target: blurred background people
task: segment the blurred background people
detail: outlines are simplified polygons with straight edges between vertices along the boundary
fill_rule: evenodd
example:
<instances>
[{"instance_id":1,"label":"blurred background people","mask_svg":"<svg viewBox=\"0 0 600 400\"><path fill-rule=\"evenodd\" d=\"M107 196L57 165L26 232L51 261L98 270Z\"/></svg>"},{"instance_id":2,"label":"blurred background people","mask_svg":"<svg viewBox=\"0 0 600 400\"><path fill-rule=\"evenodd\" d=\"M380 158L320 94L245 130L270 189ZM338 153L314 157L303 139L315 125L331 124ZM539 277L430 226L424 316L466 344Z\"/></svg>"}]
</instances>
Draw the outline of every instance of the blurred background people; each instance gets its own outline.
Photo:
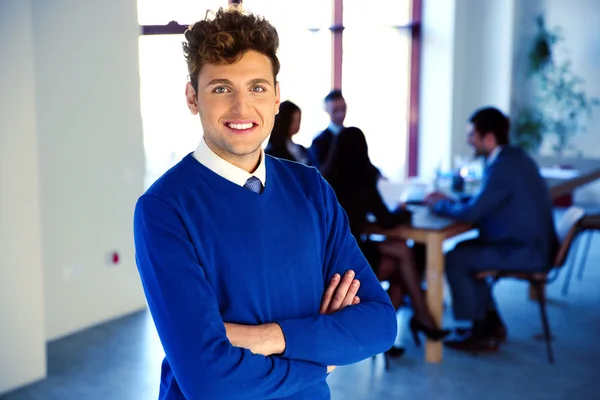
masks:
<instances>
[{"instance_id":1,"label":"blurred background people","mask_svg":"<svg viewBox=\"0 0 600 400\"><path fill-rule=\"evenodd\" d=\"M410 213L403 206L392 212L388 209L379 193L377 185L380 174L376 167L371 163L368 153L368 148L364 134L359 128L349 127L343 129L336 138L329 157L322 170L323 175L333 188L341 205L347 213L352 233L380 281L388 281L390 285L388 292L394 306L397 310L402 304L404 294L408 295L414 310L414 314L410 321L410 328L416 344L420 345L419 332L423 333L432 340L442 340L449 332L438 327L427 306L424 294L421 288L421 277L411 248L403 241L389 239L377 242L369 239L365 232L365 228L368 223L368 215L372 214L376 219L374 223L382 228L390 228L405 223L410 223ZM398 349L394 349L392 356L402 352Z\"/></svg>"},{"instance_id":2,"label":"blurred background people","mask_svg":"<svg viewBox=\"0 0 600 400\"><path fill-rule=\"evenodd\" d=\"M301 121L301 111L299 107L290 101L285 101L280 104L279 112L275 118L273 129L266 148L265 153L275 157L292 161L296 161L308 165L312 165L312 163L307 149L300 145L293 142L292 137L299 132Z\"/></svg>"},{"instance_id":3,"label":"blurred background people","mask_svg":"<svg viewBox=\"0 0 600 400\"><path fill-rule=\"evenodd\" d=\"M313 141L310 148L310 152L317 168L322 168L328 158L330 150L334 137L340 133L344 127L343 125L346 115L347 108L345 100L340 90L333 90L324 98L324 108L330 118L330 122L327 128L316 137Z\"/></svg>"},{"instance_id":4,"label":"blurred background people","mask_svg":"<svg viewBox=\"0 0 600 400\"><path fill-rule=\"evenodd\" d=\"M499 315L488 283L474 278L478 271L501 270L532 272L541 272L548 269L558 244L554 226L552 206L549 191L536 163L523 149L509 145L509 119L496 108L481 108L471 116L467 129L467 142L475 150L475 156L485 157L485 169L482 188L477 196L461 201L454 201L440 193L431 193L426 200L433 212L439 215L471 223L479 230L479 238L462 242L446 255L445 265L447 278L452 294L454 319L472 321L472 330L464 337L446 342L449 347L466 351L497 350L499 343L505 341L507 336L506 328Z\"/></svg>"}]
</instances>

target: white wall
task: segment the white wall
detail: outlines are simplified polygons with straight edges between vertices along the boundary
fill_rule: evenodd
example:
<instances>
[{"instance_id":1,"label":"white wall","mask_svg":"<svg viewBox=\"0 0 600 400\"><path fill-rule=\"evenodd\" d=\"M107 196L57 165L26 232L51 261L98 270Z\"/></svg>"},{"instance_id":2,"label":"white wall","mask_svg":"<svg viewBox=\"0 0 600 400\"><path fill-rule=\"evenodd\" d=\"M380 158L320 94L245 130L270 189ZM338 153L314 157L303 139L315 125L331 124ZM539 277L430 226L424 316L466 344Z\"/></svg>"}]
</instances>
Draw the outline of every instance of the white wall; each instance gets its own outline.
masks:
<instances>
[{"instance_id":1,"label":"white wall","mask_svg":"<svg viewBox=\"0 0 600 400\"><path fill-rule=\"evenodd\" d=\"M585 80L585 89L589 96L600 98L600 0L579 0L575 3L577 7L564 1L548 0L548 23L562 25L566 39L565 44L573 63L573 70ZM587 132L577 135L574 139L573 144L579 150L584 158L600 159L600 107L596 107L588 126Z\"/></svg>"},{"instance_id":2,"label":"white wall","mask_svg":"<svg viewBox=\"0 0 600 400\"><path fill-rule=\"evenodd\" d=\"M3 60L0 64L0 289L0 393L44 377L46 373L46 354L44 333L43 278L38 163L38 146L36 134L34 73L33 66L33 44L30 0L3 0L0 15L0 52Z\"/></svg>"},{"instance_id":3,"label":"white wall","mask_svg":"<svg viewBox=\"0 0 600 400\"><path fill-rule=\"evenodd\" d=\"M528 65L528 54L530 49L530 45L537 31L534 18L538 14L543 12L545 0L529 0L529 1L515 3L514 22L512 68L511 107L511 117L516 119L516 110L523 104L528 104L531 100L533 95L525 72Z\"/></svg>"},{"instance_id":4,"label":"white wall","mask_svg":"<svg viewBox=\"0 0 600 400\"><path fill-rule=\"evenodd\" d=\"M135 0L80 1L76 0L32 0L38 135L40 148L42 229L45 275L46 333L48 339L54 339L84 328L144 308L145 302L135 265L132 235L132 215L135 202L143 190L144 160L139 91L138 30ZM120 252L121 262L116 266L107 266L106 255L113 250Z\"/></svg>"},{"instance_id":5,"label":"white wall","mask_svg":"<svg viewBox=\"0 0 600 400\"><path fill-rule=\"evenodd\" d=\"M423 39L420 111L419 175L430 178L438 165L447 168L452 166L454 155L464 155L472 153L465 143L466 120L475 109L485 106L494 106L508 113L510 108L512 71L514 0L498 2L493 0L428 0L424 2L423 19Z\"/></svg>"},{"instance_id":6,"label":"white wall","mask_svg":"<svg viewBox=\"0 0 600 400\"><path fill-rule=\"evenodd\" d=\"M452 154L470 155L473 151L466 144L465 130L469 116L478 108L486 106L493 106L506 113L510 113L510 101L512 78L514 1L510 0L461 0L457 2L456 19L455 62L453 109L454 113L452 135Z\"/></svg>"}]
</instances>

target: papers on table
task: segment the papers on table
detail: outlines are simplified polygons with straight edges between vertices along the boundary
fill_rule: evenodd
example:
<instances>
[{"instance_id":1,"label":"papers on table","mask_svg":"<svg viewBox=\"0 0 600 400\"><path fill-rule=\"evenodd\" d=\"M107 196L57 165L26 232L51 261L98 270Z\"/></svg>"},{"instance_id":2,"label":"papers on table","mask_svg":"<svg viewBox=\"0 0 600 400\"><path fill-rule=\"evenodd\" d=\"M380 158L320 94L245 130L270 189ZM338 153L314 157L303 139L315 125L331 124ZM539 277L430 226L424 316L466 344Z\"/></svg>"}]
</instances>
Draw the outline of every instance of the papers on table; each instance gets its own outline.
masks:
<instances>
[{"instance_id":1,"label":"papers on table","mask_svg":"<svg viewBox=\"0 0 600 400\"><path fill-rule=\"evenodd\" d=\"M573 169L564 169L556 167L541 167L540 170L542 177L549 179L570 179L580 176L580 171Z\"/></svg>"}]
</instances>

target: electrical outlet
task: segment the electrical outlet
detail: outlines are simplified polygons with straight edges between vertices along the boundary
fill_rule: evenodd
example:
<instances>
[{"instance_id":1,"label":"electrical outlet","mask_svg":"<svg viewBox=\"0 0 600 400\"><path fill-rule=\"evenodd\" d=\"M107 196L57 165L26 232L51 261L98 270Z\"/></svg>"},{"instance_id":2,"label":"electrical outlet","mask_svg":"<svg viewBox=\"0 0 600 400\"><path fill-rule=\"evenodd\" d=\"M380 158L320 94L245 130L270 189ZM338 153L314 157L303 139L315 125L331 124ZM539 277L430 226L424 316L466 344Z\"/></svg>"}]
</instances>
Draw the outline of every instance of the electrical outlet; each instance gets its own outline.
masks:
<instances>
[{"instance_id":1,"label":"electrical outlet","mask_svg":"<svg viewBox=\"0 0 600 400\"><path fill-rule=\"evenodd\" d=\"M105 258L105 264L112 267L117 266L120 262L120 255L118 251L114 250L114 251L107 252Z\"/></svg>"}]
</instances>

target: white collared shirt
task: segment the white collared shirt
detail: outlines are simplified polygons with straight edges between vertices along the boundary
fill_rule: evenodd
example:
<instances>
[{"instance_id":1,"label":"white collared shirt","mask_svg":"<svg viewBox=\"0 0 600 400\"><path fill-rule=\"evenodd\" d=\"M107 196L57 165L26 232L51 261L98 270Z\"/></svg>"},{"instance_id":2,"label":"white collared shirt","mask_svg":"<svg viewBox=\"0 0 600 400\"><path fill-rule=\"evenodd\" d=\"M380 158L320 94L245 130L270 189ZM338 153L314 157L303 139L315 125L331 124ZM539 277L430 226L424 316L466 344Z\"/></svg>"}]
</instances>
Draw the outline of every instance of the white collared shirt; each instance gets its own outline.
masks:
<instances>
[{"instance_id":1,"label":"white collared shirt","mask_svg":"<svg viewBox=\"0 0 600 400\"><path fill-rule=\"evenodd\" d=\"M503 147L501 146L496 146L486 159L486 167L488 167L493 164L493 163L497 158Z\"/></svg>"},{"instance_id":2,"label":"white collared shirt","mask_svg":"<svg viewBox=\"0 0 600 400\"><path fill-rule=\"evenodd\" d=\"M332 122L330 122L328 126L328 129L335 135L337 135L343 130L344 126L340 126L335 124Z\"/></svg>"},{"instance_id":3,"label":"white collared shirt","mask_svg":"<svg viewBox=\"0 0 600 400\"><path fill-rule=\"evenodd\" d=\"M243 186L249 178L253 176L259 179L264 188L266 185L266 171L264 150L261 149L260 161L258 166L255 171L251 174L244 170L228 162L212 151L205 141L203 136L199 145L193 154L194 158L209 169L224 178L240 186Z\"/></svg>"}]
</instances>

